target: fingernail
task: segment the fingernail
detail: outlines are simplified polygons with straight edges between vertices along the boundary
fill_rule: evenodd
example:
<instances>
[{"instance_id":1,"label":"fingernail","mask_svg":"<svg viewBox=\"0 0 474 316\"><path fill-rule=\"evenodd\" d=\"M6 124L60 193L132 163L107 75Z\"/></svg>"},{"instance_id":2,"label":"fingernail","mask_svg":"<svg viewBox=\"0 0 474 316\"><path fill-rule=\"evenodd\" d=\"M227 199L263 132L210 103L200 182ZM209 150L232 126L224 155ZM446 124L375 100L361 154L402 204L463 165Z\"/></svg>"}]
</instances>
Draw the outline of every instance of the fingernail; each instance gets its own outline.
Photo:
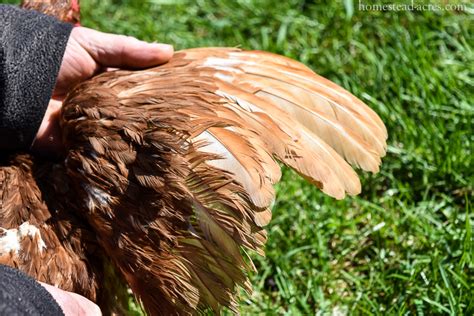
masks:
<instances>
[{"instance_id":1,"label":"fingernail","mask_svg":"<svg viewBox=\"0 0 474 316\"><path fill-rule=\"evenodd\" d=\"M152 45L158 49L163 50L173 50L173 46L171 45L159 43L154 43L150 44Z\"/></svg>"}]
</instances>

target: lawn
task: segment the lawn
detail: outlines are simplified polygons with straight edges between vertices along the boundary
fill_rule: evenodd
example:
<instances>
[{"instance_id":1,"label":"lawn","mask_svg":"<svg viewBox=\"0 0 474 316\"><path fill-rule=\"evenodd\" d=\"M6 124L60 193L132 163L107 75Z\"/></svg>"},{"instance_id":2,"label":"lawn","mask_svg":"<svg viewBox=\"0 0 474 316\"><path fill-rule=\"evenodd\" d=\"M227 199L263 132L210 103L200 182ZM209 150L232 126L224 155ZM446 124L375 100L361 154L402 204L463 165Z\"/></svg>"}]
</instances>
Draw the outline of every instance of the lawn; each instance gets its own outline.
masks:
<instances>
[{"instance_id":1,"label":"lawn","mask_svg":"<svg viewBox=\"0 0 474 316\"><path fill-rule=\"evenodd\" d=\"M269 241L266 248L267 258L254 257L259 273L250 276L255 289L251 296L241 293L241 311L243 315L300 315L305 314L362 315L437 314L474 315L474 217L471 207L474 180L472 159L474 99L474 6L469 6L467 11L443 11L391 12L359 11L357 1L327 1L217 0L213 1L169 0L132 1L82 0L83 25L104 31L128 34L145 40L172 43L178 49L202 46L231 46L272 51L302 61L320 74L340 84L362 99L381 116L389 131L389 147L379 175L361 174L364 189L360 196L339 201L327 197L289 171L285 171L283 180L279 185L273 220L269 226Z\"/></svg>"}]
</instances>

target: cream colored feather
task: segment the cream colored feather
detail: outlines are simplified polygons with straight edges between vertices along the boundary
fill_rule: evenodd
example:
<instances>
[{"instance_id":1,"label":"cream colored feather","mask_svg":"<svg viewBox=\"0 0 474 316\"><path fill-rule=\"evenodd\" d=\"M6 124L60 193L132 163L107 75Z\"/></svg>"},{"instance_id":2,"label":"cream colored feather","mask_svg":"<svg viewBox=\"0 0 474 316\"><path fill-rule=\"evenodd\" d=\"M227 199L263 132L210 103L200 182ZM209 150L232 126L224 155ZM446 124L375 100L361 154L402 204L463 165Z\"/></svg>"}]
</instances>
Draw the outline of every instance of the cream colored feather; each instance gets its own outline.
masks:
<instances>
[{"instance_id":1,"label":"cream colored feather","mask_svg":"<svg viewBox=\"0 0 474 316\"><path fill-rule=\"evenodd\" d=\"M205 77L211 77L218 89L215 93L226 99L224 106L230 111L217 113L223 118L230 119L249 129L266 144L265 150L277 159L293 168L303 176L320 187L326 193L337 198L343 198L346 192L351 195L358 194L361 189L357 175L347 163L357 166L367 171L377 172L386 148L385 142L387 135L384 125L372 110L348 92L329 81L317 75L304 65L290 59L264 52L246 52L235 49L214 48L210 49L192 49L177 53L185 68L190 67L196 69L202 77L203 82L210 81ZM249 181L251 172L246 171L247 175L241 174L236 177L243 182L253 200L261 207L272 198L262 199L262 195L254 190L260 186L256 181L252 187ZM235 154L241 146L235 145L232 150L235 159L240 160ZM271 190L265 190L269 195Z\"/></svg>"}]
</instances>

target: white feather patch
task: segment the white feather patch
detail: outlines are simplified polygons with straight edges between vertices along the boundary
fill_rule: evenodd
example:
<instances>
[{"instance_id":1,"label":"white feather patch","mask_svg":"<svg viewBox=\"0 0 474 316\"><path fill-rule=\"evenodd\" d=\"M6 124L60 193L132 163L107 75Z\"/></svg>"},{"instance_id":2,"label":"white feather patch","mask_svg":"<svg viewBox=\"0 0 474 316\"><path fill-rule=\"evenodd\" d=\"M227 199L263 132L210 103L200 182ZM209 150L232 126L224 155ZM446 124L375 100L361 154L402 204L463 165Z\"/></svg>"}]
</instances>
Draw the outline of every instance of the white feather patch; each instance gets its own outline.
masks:
<instances>
[{"instance_id":1,"label":"white feather patch","mask_svg":"<svg viewBox=\"0 0 474 316\"><path fill-rule=\"evenodd\" d=\"M0 226L0 255L11 253L18 254L21 250L21 242L25 237L29 237L34 240L37 236L37 246L40 253L46 248L46 245L42 239L40 231L36 226L32 225L27 222L25 222L19 226L18 229L5 229Z\"/></svg>"}]
</instances>

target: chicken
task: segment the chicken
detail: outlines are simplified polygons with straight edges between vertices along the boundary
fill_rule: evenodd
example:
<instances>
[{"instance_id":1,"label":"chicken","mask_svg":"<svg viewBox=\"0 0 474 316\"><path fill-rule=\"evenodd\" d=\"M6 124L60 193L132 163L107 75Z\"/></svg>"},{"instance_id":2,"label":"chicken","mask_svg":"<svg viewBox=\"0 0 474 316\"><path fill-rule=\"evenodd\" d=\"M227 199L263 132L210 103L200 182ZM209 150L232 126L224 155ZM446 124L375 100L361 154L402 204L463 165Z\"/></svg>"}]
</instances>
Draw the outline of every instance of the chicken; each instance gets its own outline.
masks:
<instances>
[{"instance_id":1,"label":"chicken","mask_svg":"<svg viewBox=\"0 0 474 316\"><path fill-rule=\"evenodd\" d=\"M56 17L60 20L74 24L79 26L80 16L80 9L79 0L22 0L21 7L25 9L34 10Z\"/></svg>"},{"instance_id":2,"label":"chicken","mask_svg":"<svg viewBox=\"0 0 474 316\"><path fill-rule=\"evenodd\" d=\"M208 307L218 313L224 305L238 314L237 287L252 291L246 272L255 269L246 251L250 250L262 255L267 236L265 229L271 218L270 206L275 196L273 186L281 177L279 161L334 198L340 199L360 193L361 187L357 174L350 165L376 173L386 150L387 131L382 121L368 106L345 90L296 61L266 52L226 48L197 48L177 52L170 62L158 67L136 71L119 70L103 73L75 87L62 104L61 126L66 154L59 162L44 161L26 154L19 154L2 162L0 169L0 228L0 262L19 268L40 280L83 295L97 302L97 293L113 295L113 289L104 288L105 270L115 270L111 274L128 285L150 315L194 314Z\"/></svg>"}]
</instances>

